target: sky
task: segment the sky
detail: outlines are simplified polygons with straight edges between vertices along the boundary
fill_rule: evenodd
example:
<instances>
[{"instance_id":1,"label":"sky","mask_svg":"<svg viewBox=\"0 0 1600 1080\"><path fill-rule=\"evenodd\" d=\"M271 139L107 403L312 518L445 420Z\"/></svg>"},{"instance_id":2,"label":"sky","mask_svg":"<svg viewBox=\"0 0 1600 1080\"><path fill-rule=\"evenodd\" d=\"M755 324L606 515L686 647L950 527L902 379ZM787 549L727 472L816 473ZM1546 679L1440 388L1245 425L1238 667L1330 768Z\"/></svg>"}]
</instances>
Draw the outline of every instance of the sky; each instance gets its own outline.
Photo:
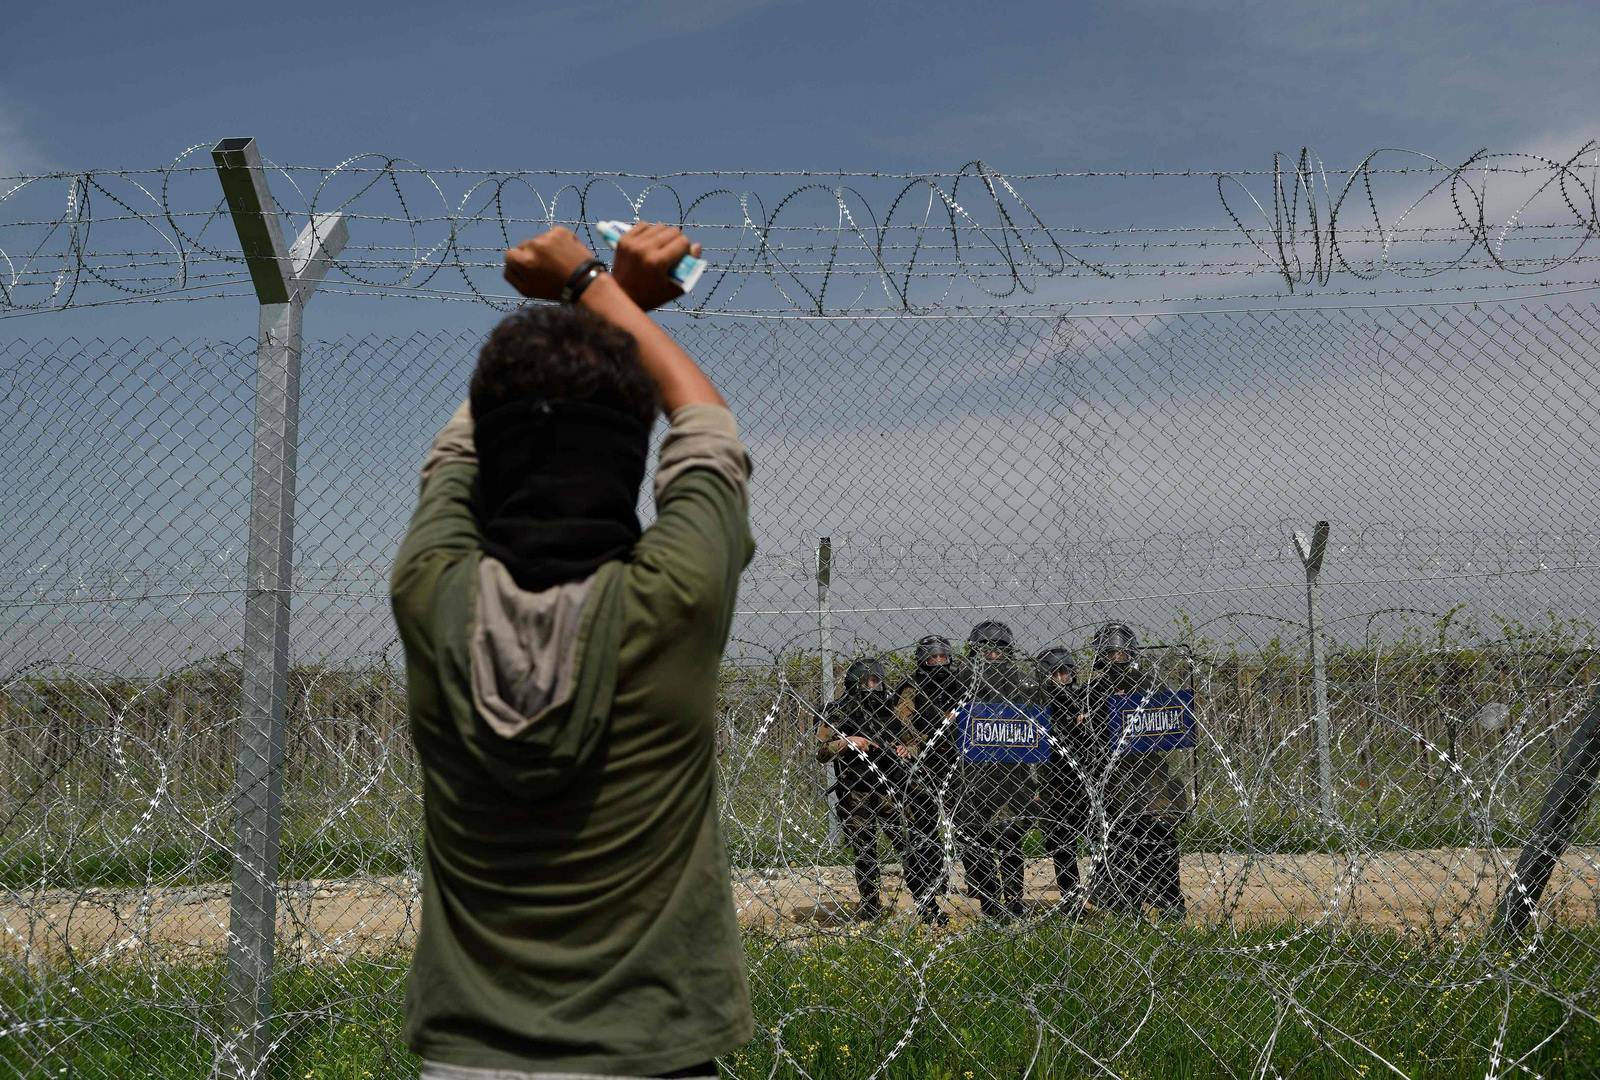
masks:
<instances>
[{"instance_id":1,"label":"sky","mask_svg":"<svg viewBox=\"0 0 1600 1080\"><path fill-rule=\"evenodd\" d=\"M983 5L686 0L680 3L484 5L407 3L114 5L96 0L72 6L13 5L0 38L0 174L163 166L188 146L249 134L273 162L329 167L363 151L405 158L445 175L450 168L612 170L650 174L703 169L951 171L978 159L1007 174L1085 170L1262 169L1307 145L1332 166L1348 167L1377 147L1409 147L1455 163L1481 149L1567 154L1600 133L1592 104L1600 98L1600 7L1591 3L1492 4L1016 3ZM735 405L770 404L753 428L768 462L786 461L792 498L765 508L764 554L804 557L813 534L972 529L914 490L895 492L886 528L863 493L903 481L920 467L905 450L927 436L926 456L947 452L948 438L888 422L819 434L817 417L795 415L793 386L806 364L870 362L866 336L832 351L820 333L791 326L790 382L735 375ZM1280 535L1283 515L1315 512L1317 484L1260 466L1261 445L1228 445L1225 432L1260 423L1250 393L1229 394L1218 363L1193 374L1218 422L1204 433L1212 487L1155 472L1163 498L1199 523L1161 521L1161 514L1053 509L1049 528L1028 519L1025 493L1007 503L1012 539L1058 543L1075 527L1091 528L1091 542L1190 528L1215 538L1242 521ZM1460 417L1446 418L1441 440L1372 403L1371 388L1429 374L1386 359L1341 329L1323 355L1364 348L1362 390L1283 390L1306 413L1340 414L1348 469L1319 487L1352 523L1385 520L1356 497L1358 475L1383 463L1373 431L1403 427L1408 446L1446 448L1436 471L1394 478L1388 494L1460 490L1463 515L1496 505L1467 470L1505 457L1497 447L1462 454ZM239 299L49 313L0 322L0 345L99 337L238 341L255 333L254 302ZM1205 178L1174 199L1170 184L1140 179L1045 190L1051 224L1177 225L1218 218L1215 183ZM500 315L489 307L326 295L314 299L306 327L311 337L480 333ZM1002 353L975 365L994 394L1021 378L1015 405L1037 412L1062 351L1022 333L995 332ZM1106 420L1047 449L988 431L990 464L1047 472L1093 442L1102 456L1136 434L1137 408ZM1090 375L1134 371L1159 384L1182 327L1092 332L1120 343L1083 361ZM143 389L128 422L204 407L218 363L181 361L173 384ZM1446 380L1495 401L1561 400L1558 387L1515 400L1516 388L1546 380L1544 357L1495 390L1460 370ZM39 383L27 392L61 402L52 423L96 407L94 395ZM429 384L403 407L434 409L459 389L425 357ZM1518 477L1504 487L1559 518L1572 485L1517 492ZM368 571L380 562L398 522L386 520L361 541ZM873 370L855 401L894 394L893 372ZM1560 533L1569 523L1494 518L1494 529ZM96 552L130 542L110 524L78 538ZM203 504L141 489L138 499L167 500L177 521ZM138 460L139 445L107 440L107 460ZM48 425L28 429L28 444L46 454L56 438ZM947 436L975 439L972 416L948 418ZM804 582L773 592L776 606L804 603ZM948 356L955 337L922 345L919 360ZM245 431L231 415L225 441L235 460ZM1174 436L1126 453L1184 452ZM828 491L843 483L863 497L836 500L828 521ZM106 470L88 450L75 466L87 477ZM397 465L383 483L403 493L411 481ZM166 448L191 453L198 426ZM1290 349L1270 362L1292 372L1300 359ZM1062 490L1103 491L1092 475ZM1318 378L1338 383L1339 367L1317 364ZM954 389L928 415L965 401ZM174 537L157 531L137 543L160 546ZM1143 414L1182 417L1179 403ZM1013 584L1019 598L1043 586ZM339 492L336 465L323 478Z\"/></svg>"},{"instance_id":2,"label":"sky","mask_svg":"<svg viewBox=\"0 0 1600 1080\"><path fill-rule=\"evenodd\" d=\"M936 170L981 157L1012 171L1065 168L1236 167L1309 144L1341 162L1384 144L1417 147L1446 157L1573 133L1590 122L1599 73L1586 46L1600 29L1600 10L1591 4L1117 2L1096 4L791 3L727 0L608 4L332 3L122 5L92 1L74 6L12 5L0 56L0 166L69 169L160 164L191 143L250 133L278 160L328 163L374 149L435 166L665 170L703 168Z\"/></svg>"},{"instance_id":3,"label":"sky","mask_svg":"<svg viewBox=\"0 0 1600 1080\"><path fill-rule=\"evenodd\" d=\"M163 166L188 146L250 134L270 161L328 167L359 153L378 152L437 170L453 168L615 170L654 173L698 169L951 171L978 158L1004 173L1065 170L1269 168L1273 152L1312 147L1330 166L1347 168L1376 147L1409 147L1455 163L1481 148L1568 153L1597 133L1592 107L1600 77L1586 44L1600 32L1600 8L1586 3L1490 4L1015 3L987 5L690 0L678 3L484 5L392 3L116 5L94 1L69 8L13 4L0 45L0 173ZM1181 224L1191 218L1221 219L1209 180L1172 206L1172 184L1073 187L1047 208L1051 223ZM448 305L327 304L323 327L487 327L495 315ZM185 312L186 327L225 334L245 304ZM109 323L161 329L166 315L122 311ZM54 327L99 330L102 321L86 312Z\"/></svg>"}]
</instances>

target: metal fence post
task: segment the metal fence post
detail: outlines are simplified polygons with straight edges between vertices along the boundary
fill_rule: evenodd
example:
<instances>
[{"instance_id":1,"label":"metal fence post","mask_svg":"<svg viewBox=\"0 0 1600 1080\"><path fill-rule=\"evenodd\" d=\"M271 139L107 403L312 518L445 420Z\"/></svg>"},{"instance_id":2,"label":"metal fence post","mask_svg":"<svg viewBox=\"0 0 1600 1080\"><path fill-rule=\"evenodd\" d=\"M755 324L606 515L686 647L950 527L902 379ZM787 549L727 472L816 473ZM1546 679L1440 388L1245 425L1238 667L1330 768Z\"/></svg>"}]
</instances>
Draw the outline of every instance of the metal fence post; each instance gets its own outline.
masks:
<instances>
[{"instance_id":1,"label":"metal fence post","mask_svg":"<svg viewBox=\"0 0 1600 1080\"><path fill-rule=\"evenodd\" d=\"M1320 573L1330 529L1328 521L1318 521L1309 542L1303 533L1296 531L1291 537L1305 569L1307 585L1309 655L1312 669L1315 708L1314 723L1318 755L1320 787L1320 808L1324 822L1333 822L1334 806L1325 651L1320 629Z\"/></svg>"},{"instance_id":2,"label":"metal fence post","mask_svg":"<svg viewBox=\"0 0 1600 1080\"><path fill-rule=\"evenodd\" d=\"M819 537L817 552L817 594L819 621L820 699L819 714L825 714L827 706L834 698L833 659L833 631L829 595L831 584L831 537ZM836 771L833 762L824 765L828 807L827 841L831 848L838 846L841 840L840 829L835 811L837 802Z\"/></svg>"},{"instance_id":3,"label":"metal fence post","mask_svg":"<svg viewBox=\"0 0 1600 1080\"><path fill-rule=\"evenodd\" d=\"M235 842L231 889L227 988L231 1041L220 1064L222 1073L243 1079L264 1076L269 1035L286 705L303 305L348 236L342 215L316 215L287 253L254 139L224 139L213 148L213 158L260 304L241 676L239 748L234 796Z\"/></svg>"},{"instance_id":4,"label":"metal fence post","mask_svg":"<svg viewBox=\"0 0 1600 1080\"><path fill-rule=\"evenodd\" d=\"M1569 742L1562 769L1543 802L1534 833L1522 850L1513 876L1499 900L1495 923L1498 932L1511 936L1520 935L1540 901L1556 864L1560 861L1583 816L1600 771L1600 690L1592 698L1586 716Z\"/></svg>"}]
</instances>

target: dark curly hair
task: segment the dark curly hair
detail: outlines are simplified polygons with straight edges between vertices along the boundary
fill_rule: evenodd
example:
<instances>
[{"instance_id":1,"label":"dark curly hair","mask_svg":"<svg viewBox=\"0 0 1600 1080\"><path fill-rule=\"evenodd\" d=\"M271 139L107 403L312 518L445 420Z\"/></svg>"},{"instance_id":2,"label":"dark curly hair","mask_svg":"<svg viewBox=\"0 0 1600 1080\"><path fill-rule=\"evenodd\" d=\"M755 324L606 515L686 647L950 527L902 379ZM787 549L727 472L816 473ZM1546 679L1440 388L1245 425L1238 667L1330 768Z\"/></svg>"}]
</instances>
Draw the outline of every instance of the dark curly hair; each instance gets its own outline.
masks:
<instances>
[{"instance_id":1,"label":"dark curly hair","mask_svg":"<svg viewBox=\"0 0 1600 1080\"><path fill-rule=\"evenodd\" d=\"M659 411L659 391L641 363L634 337L585 308L571 305L530 305L499 321L482 347L470 385L471 412L478 419L500 406L518 400L582 401L606 405L650 423Z\"/></svg>"}]
</instances>

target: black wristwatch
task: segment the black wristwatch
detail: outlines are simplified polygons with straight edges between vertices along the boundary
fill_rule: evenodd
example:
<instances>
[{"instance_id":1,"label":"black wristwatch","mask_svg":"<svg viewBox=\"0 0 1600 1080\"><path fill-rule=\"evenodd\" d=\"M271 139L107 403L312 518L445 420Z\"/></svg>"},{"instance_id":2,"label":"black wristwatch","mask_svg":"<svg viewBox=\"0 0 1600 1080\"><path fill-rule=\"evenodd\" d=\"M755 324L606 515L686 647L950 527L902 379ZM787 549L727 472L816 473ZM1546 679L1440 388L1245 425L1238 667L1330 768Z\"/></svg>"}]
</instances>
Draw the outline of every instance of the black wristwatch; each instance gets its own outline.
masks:
<instances>
[{"instance_id":1,"label":"black wristwatch","mask_svg":"<svg viewBox=\"0 0 1600 1080\"><path fill-rule=\"evenodd\" d=\"M597 258L590 258L581 263L570 275L560 294L560 300L564 303L575 303L581 295L599 275L608 271L605 264Z\"/></svg>"}]
</instances>

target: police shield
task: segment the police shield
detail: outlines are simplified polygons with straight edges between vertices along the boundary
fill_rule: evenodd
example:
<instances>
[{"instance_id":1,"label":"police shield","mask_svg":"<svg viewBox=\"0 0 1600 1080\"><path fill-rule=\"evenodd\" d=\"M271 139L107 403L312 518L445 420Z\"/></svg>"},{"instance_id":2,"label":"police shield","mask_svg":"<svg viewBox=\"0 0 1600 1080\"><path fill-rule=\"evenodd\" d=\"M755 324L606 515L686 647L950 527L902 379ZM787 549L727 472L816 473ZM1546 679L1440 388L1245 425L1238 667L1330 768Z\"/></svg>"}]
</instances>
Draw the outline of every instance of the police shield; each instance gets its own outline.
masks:
<instances>
[{"instance_id":1,"label":"police shield","mask_svg":"<svg viewBox=\"0 0 1600 1080\"><path fill-rule=\"evenodd\" d=\"M1016 764L1037 764L1049 760L1051 753L1049 734L1049 712L1046 708L998 703L975 702L959 708L956 719L961 753L967 761Z\"/></svg>"},{"instance_id":2,"label":"police shield","mask_svg":"<svg viewBox=\"0 0 1600 1080\"><path fill-rule=\"evenodd\" d=\"M1195 727L1194 696L1191 690L1160 690L1143 693L1116 695L1109 699L1107 736L1111 749L1117 753L1147 753L1193 748L1195 744Z\"/></svg>"}]
</instances>

